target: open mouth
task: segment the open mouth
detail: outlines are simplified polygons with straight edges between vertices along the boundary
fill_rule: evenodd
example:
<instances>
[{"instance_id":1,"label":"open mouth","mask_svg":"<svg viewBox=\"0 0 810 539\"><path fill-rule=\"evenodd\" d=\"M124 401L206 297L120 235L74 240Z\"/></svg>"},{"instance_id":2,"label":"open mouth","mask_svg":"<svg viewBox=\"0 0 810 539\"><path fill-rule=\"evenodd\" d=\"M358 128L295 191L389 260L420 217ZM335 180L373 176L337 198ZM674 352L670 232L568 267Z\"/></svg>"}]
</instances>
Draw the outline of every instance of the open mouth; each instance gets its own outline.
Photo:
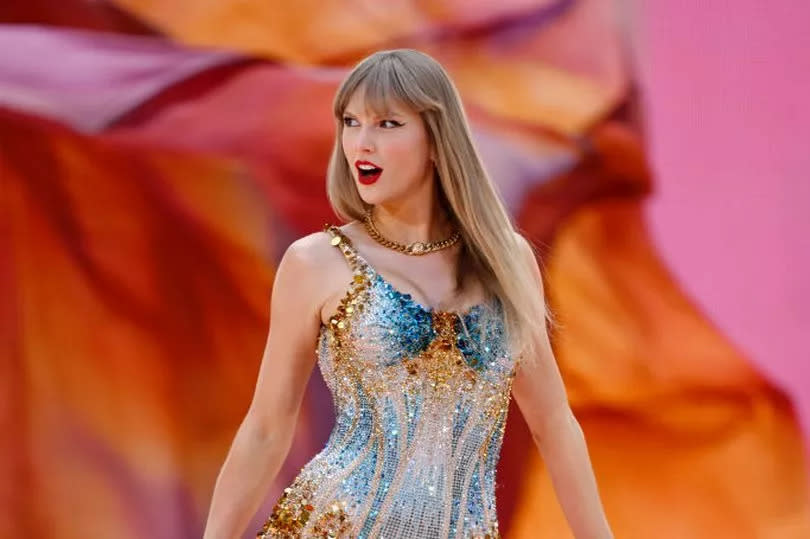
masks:
<instances>
[{"instance_id":1,"label":"open mouth","mask_svg":"<svg viewBox=\"0 0 810 539\"><path fill-rule=\"evenodd\" d=\"M369 185L375 183L379 178L383 170L383 169L367 162L359 162L355 164L359 174L358 179L362 184Z\"/></svg>"}]
</instances>

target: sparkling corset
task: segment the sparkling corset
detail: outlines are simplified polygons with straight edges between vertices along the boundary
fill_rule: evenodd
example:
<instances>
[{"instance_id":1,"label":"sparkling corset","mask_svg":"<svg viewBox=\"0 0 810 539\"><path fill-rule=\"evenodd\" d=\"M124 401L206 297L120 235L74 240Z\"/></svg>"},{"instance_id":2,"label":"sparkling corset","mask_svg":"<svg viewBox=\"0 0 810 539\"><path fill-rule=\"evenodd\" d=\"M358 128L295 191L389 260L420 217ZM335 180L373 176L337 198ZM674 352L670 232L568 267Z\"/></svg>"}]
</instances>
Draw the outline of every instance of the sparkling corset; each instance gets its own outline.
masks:
<instances>
[{"instance_id":1,"label":"sparkling corset","mask_svg":"<svg viewBox=\"0 0 810 539\"><path fill-rule=\"evenodd\" d=\"M476 305L462 313L431 310L395 288L359 255L348 238L337 227L328 226L332 244L341 250L353 271L353 279L329 325L321 327L318 343L318 363L335 405L336 423L324 448L308 462L283 494L257 537L264 538L499 538L495 499L495 472L503 437L515 365L506 349L502 308L497 299Z\"/></svg>"}]
</instances>

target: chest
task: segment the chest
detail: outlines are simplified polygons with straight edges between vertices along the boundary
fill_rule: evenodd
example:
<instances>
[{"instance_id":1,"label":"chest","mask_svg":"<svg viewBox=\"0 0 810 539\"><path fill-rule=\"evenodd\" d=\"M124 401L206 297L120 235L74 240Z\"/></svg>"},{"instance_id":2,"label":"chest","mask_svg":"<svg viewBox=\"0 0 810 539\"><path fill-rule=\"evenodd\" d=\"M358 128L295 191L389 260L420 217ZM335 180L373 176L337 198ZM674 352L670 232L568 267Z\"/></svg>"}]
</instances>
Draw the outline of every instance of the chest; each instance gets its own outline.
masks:
<instances>
[{"instance_id":1,"label":"chest","mask_svg":"<svg viewBox=\"0 0 810 539\"><path fill-rule=\"evenodd\" d=\"M457 385L460 380L484 380L493 381L504 378L511 370L511 362L506 350L502 309L497 301L478 303L461 312L440 311L429 308L417 302L408 294L401 292L376 274L372 274L364 284L359 283L325 329L335 366L358 371L362 377L371 372L393 383L409 383L414 379L440 386L451 381Z\"/></svg>"}]
</instances>

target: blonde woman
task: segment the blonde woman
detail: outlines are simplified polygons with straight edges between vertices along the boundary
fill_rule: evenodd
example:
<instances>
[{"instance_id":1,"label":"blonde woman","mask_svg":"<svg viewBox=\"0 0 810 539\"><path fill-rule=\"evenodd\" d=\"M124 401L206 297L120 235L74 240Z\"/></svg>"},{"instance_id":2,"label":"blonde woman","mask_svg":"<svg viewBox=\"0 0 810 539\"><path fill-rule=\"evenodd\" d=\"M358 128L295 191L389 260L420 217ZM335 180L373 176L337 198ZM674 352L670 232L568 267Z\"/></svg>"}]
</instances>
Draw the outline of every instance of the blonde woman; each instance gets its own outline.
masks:
<instances>
[{"instance_id":1,"label":"blonde woman","mask_svg":"<svg viewBox=\"0 0 810 539\"><path fill-rule=\"evenodd\" d=\"M602 507L582 432L571 411L547 335L547 313L539 269L531 247L515 229L475 149L457 91L443 68L431 57L410 49L380 51L361 61L341 84L333 103L338 133L328 169L327 192L336 214L347 223L296 240L282 257L273 286L270 330L253 399L218 477L204 538L232 539L240 536L260 504L288 452L305 386L316 360L334 399L336 422L324 449L306 464L284 492L257 536L261 538L499 538L494 482L510 396L514 396L549 469L556 492L576 538L612 538Z\"/></svg>"}]
</instances>

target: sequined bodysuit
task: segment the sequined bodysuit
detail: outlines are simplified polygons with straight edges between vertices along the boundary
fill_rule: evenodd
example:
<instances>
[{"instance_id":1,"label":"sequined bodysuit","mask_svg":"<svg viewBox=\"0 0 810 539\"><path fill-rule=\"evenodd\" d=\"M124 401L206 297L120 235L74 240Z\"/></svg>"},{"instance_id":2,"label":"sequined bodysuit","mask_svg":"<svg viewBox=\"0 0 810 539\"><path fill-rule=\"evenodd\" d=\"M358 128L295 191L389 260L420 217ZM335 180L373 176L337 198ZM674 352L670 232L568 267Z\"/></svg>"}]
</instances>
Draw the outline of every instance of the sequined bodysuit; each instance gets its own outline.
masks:
<instances>
[{"instance_id":1,"label":"sequined bodysuit","mask_svg":"<svg viewBox=\"0 0 810 539\"><path fill-rule=\"evenodd\" d=\"M337 227L328 226L332 244L341 250L353 271L353 279L330 323L321 327L318 342L318 364L332 396L336 414L335 425L324 448L310 460L284 492L257 537L264 538L499 538L495 499L495 472L502 441L515 366L505 345L502 307L497 298L477 305L462 313L440 311L427 308L392 286L356 250L349 239Z\"/></svg>"}]
</instances>

